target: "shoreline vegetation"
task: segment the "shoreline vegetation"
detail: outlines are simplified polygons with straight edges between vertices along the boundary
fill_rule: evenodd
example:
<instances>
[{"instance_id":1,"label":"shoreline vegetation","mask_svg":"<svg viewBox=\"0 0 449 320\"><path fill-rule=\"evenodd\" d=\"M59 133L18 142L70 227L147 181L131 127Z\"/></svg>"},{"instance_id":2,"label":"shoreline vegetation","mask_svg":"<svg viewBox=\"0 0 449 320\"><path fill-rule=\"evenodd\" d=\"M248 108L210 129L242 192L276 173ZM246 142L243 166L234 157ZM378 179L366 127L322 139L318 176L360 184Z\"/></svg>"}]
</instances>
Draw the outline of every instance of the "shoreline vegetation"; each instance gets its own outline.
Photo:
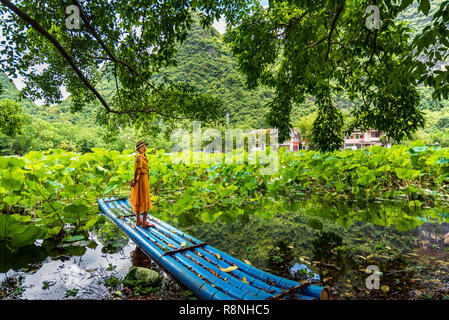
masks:
<instances>
[{"instance_id":1,"label":"shoreline vegetation","mask_svg":"<svg viewBox=\"0 0 449 320\"><path fill-rule=\"evenodd\" d=\"M148 155L150 166L150 185L153 203L157 209L151 213L166 221L171 220L185 226L214 222L218 217L225 222L231 222L247 214L247 208L255 208L268 199L276 198L279 203L312 196L321 201L365 201L369 202L398 200L405 202L405 206L411 209L421 209L429 211L426 215L440 220L448 217L439 215L438 210L429 210L447 201L449 190L449 148L428 147L421 141L415 141L407 145L395 145L389 149L377 146L362 150L345 150L328 153L301 150L295 153L285 153L280 149L278 171L272 175L259 175L262 164L210 164L188 165L171 163L170 155L161 150L149 150ZM76 241L78 236L96 224L99 219L96 202L99 197L117 196L128 197L129 193L127 183L132 177L132 151L119 152L95 148L92 153L82 154L55 149L42 152L33 151L22 157L0 157L0 237L11 250L32 244L39 239L51 239L61 241ZM272 218L273 213L264 214L262 210L256 212L266 218ZM245 161L248 156L245 150Z\"/></svg>"}]
</instances>

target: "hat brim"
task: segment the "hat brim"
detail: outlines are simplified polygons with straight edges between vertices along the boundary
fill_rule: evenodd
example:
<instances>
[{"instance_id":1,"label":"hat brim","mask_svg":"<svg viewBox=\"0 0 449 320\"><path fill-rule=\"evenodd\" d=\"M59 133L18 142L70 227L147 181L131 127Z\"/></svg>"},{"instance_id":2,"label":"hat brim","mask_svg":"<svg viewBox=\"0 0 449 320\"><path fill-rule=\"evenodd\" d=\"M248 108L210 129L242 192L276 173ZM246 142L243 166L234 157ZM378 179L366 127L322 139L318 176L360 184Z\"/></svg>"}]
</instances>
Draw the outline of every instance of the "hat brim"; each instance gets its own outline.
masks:
<instances>
[{"instance_id":1,"label":"hat brim","mask_svg":"<svg viewBox=\"0 0 449 320\"><path fill-rule=\"evenodd\" d=\"M145 145L146 146L148 146L148 143L145 142L140 144L136 147L136 150Z\"/></svg>"}]
</instances>

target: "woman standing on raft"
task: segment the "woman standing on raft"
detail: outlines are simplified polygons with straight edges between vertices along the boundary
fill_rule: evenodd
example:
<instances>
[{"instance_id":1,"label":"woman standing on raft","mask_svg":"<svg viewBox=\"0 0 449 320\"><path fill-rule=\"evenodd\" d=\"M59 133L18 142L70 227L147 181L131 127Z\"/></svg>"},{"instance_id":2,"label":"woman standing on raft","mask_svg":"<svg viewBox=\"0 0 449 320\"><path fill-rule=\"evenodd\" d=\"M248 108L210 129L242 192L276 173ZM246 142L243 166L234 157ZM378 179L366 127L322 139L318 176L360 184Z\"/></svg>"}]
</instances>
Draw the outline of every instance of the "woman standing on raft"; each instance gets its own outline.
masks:
<instances>
[{"instance_id":1,"label":"woman standing on raft","mask_svg":"<svg viewBox=\"0 0 449 320\"><path fill-rule=\"evenodd\" d=\"M146 228L154 225L147 221L148 210L152 208L150 196L149 183L149 169L148 160L145 154L147 147L147 143L142 140L136 143L136 149L138 152L135 161L135 171L134 178L130 181L131 193L130 201L133 210L136 214L137 225ZM143 213L143 220L140 219L140 213Z\"/></svg>"}]
</instances>

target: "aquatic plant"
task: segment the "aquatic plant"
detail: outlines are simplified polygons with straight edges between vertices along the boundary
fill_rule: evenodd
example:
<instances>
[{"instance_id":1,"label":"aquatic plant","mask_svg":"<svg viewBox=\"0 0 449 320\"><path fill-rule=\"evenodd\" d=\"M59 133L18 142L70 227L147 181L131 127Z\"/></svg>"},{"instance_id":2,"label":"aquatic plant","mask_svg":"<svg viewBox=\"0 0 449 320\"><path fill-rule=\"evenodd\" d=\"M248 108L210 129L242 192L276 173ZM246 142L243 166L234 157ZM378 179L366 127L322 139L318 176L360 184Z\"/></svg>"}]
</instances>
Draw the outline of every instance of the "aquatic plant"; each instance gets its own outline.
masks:
<instances>
[{"instance_id":1,"label":"aquatic plant","mask_svg":"<svg viewBox=\"0 0 449 320\"><path fill-rule=\"evenodd\" d=\"M425 146L422 142L416 141L408 145L396 145L389 149L377 146L362 150L345 150L328 153L301 150L295 153L279 152L279 170L273 175L260 175L261 164L227 164L223 163L199 164L187 164L194 154L186 152L184 162L174 163L164 150L149 150L151 192L155 209L152 214L185 226L218 220L231 222L240 217L243 223L249 212L268 218L273 218L277 207L281 208L289 199L315 195L320 197L318 201L353 200L371 200L404 199L411 211L423 208L427 210L447 198L449 181L449 149ZM38 239L57 239L65 241L85 232L99 221L96 201L98 197L118 196L127 197L130 191L127 182L132 178L133 166L133 156L130 151L121 152L94 148L92 153L82 154L55 149L43 152L31 152L23 157L0 157L0 239L4 239L11 250L34 243ZM418 222L405 210L388 215L391 220L410 222L405 228L416 226ZM338 220L356 216L357 212L345 212L333 217ZM282 197L280 201L272 201L269 210L260 205L264 200ZM430 218L440 218L446 213L436 210L429 212ZM243 151L245 159L252 156Z\"/></svg>"}]
</instances>

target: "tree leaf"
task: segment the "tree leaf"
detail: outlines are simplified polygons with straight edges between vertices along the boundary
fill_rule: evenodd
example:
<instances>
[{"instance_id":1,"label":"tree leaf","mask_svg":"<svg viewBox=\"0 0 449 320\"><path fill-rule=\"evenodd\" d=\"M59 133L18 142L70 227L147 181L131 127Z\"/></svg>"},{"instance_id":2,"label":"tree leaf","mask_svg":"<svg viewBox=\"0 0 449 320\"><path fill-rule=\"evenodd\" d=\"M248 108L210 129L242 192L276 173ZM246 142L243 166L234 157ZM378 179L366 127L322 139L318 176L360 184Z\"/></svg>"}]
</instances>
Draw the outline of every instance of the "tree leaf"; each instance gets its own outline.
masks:
<instances>
[{"instance_id":1,"label":"tree leaf","mask_svg":"<svg viewBox=\"0 0 449 320\"><path fill-rule=\"evenodd\" d=\"M425 15L428 15L430 10L430 1L428 0L421 0L420 4L418 8L418 10L422 11Z\"/></svg>"},{"instance_id":2,"label":"tree leaf","mask_svg":"<svg viewBox=\"0 0 449 320\"><path fill-rule=\"evenodd\" d=\"M221 268L221 266L219 269L224 272L230 272L234 270L238 269L238 266L234 266L236 265L225 268Z\"/></svg>"}]
</instances>

